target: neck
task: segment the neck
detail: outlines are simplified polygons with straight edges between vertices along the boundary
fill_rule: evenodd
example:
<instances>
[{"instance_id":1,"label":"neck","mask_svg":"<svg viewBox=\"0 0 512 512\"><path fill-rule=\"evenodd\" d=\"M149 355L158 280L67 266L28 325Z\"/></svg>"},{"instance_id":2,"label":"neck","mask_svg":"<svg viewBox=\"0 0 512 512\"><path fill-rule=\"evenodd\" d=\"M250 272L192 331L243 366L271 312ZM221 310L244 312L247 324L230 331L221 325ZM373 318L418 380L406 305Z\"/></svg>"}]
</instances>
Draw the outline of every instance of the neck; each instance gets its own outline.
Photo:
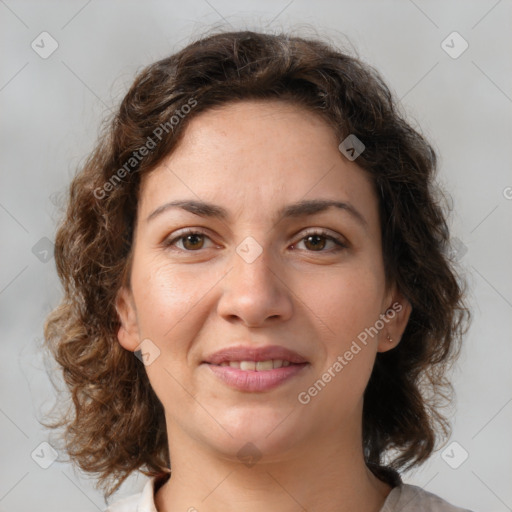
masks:
<instances>
[{"instance_id":1,"label":"neck","mask_svg":"<svg viewBox=\"0 0 512 512\"><path fill-rule=\"evenodd\" d=\"M173 439L169 449L172 456L172 476L158 491L154 499L158 512L173 512L179 510L221 512L272 510L278 512L294 512L301 509L310 512L347 512L355 510L363 512L379 512L392 487L374 476L364 463L360 430L355 429L355 435L341 437L339 433L295 445L294 452L271 457L265 455L250 467L234 457L219 453L208 447L203 447L177 428L172 428L167 439Z\"/></svg>"}]
</instances>

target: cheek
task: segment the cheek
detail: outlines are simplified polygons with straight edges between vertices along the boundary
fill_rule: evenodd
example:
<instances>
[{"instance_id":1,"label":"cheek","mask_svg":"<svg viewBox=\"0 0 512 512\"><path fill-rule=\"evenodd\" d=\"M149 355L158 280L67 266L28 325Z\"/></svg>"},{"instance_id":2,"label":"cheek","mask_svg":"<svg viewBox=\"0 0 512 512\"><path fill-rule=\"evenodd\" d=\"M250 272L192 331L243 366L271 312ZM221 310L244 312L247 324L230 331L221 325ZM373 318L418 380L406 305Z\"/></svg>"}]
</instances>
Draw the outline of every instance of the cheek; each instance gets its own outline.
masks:
<instances>
[{"instance_id":1,"label":"cheek","mask_svg":"<svg viewBox=\"0 0 512 512\"><path fill-rule=\"evenodd\" d=\"M208 287L207 280L202 281L197 279L197 273L193 273L182 268L178 272L175 267L167 262L157 261L156 258L149 261L141 261L137 268L132 275L132 285L137 302L138 321L141 335L163 341L167 337L174 337L173 333L188 324L182 320L194 314L194 307L205 294ZM203 287L200 283L204 283Z\"/></svg>"},{"instance_id":2,"label":"cheek","mask_svg":"<svg viewBox=\"0 0 512 512\"><path fill-rule=\"evenodd\" d=\"M323 324L326 332L330 333L334 340L336 345L345 343L349 340L356 337L360 332L374 324L379 317L385 290L385 283L382 275L378 269L374 270L365 265L347 265L336 269L332 268L327 272L315 275L305 274L298 276L298 285L301 291L300 295Z\"/></svg>"},{"instance_id":3,"label":"cheek","mask_svg":"<svg viewBox=\"0 0 512 512\"><path fill-rule=\"evenodd\" d=\"M319 340L318 346L323 353L318 360L318 364L307 387L303 389L299 398L302 404L308 401L311 415L321 417L329 411L326 424L331 421L338 422L349 416L360 406L362 398L373 368L377 349L377 336L368 336L368 331L379 318L382 299L383 285L377 274L370 272L356 272L353 267L349 272L340 272L322 277L319 281L319 286L307 295L308 303L318 319L314 321Z\"/></svg>"},{"instance_id":4,"label":"cheek","mask_svg":"<svg viewBox=\"0 0 512 512\"><path fill-rule=\"evenodd\" d=\"M322 342L318 344L324 352L314 378L330 382L321 393L322 397L317 404L338 401L340 396L345 397L345 406L341 407L339 412L346 412L345 407L352 408L359 402L369 379L375 360L378 337L372 329L379 319L385 290L385 281L378 265L355 264L327 272L314 278L310 275L301 276L301 296L307 297L307 304L315 314L312 319L316 317L317 333ZM311 282L317 283L312 287Z\"/></svg>"},{"instance_id":5,"label":"cheek","mask_svg":"<svg viewBox=\"0 0 512 512\"><path fill-rule=\"evenodd\" d=\"M205 295L212 285L206 275L202 279L198 279L198 273L181 268L178 273L176 267L164 261L159 261L155 258L147 258L146 260L140 259L132 274L132 286L136 302L140 339L149 339L156 345L158 355L151 364L145 367L152 387L165 409L171 410L176 403L182 404L189 403L190 397L185 389L191 387L187 384L184 388L182 383L188 383L190 379L189 370L191 364L188 358L190 346L201 328L201 315L205 314Z\"/></svg>"}]
</instances>

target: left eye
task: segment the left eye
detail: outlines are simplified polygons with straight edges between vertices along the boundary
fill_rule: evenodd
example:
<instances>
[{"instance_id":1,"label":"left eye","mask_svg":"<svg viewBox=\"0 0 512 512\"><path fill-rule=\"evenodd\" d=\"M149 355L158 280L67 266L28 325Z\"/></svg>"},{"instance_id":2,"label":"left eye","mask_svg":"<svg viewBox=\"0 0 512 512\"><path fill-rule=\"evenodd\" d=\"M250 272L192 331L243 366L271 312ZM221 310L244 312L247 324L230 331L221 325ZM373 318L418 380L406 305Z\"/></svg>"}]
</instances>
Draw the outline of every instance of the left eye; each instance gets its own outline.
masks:
<instances>
[{"instance_id":1,"label":"left eye","mask_svg":"<svg viewBox=\"0 0 512 512\"><path fill-rule=\"evenodd\" d=\"M347 247L341 240L323 231L314 231L306 234L299 242L304 244L309 252L330 252L323 250L328 242L330 242L336 246L334 250L340 250Z\"/></svg>"}]
</instances>

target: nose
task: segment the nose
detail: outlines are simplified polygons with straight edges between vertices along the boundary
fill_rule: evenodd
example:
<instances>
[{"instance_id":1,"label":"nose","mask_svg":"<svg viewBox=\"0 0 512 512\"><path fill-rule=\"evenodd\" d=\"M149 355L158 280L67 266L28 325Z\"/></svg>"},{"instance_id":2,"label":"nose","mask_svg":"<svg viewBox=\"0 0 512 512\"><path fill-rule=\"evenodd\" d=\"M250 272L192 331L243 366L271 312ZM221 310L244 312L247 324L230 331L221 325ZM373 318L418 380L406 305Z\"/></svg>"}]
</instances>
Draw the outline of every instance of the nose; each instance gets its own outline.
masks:
<instances>
[{"instance_id":1,"label":"nose","mask_svg":"<svg viewBox=\"0 0 512 512\"><path fill-rule=\"evenodd\" d=\"M219 315L230 322L238 321L243 323L248 327L255 327L266 326L269 322L286 321L291 317L293 310L292 294L281 266L273 262L268 250L264 249L262 253L253 261L244 259L239 253L234 252L230 265L231 269L221 282L223 287L217 310Z\"/></svg>"}]
</instances>

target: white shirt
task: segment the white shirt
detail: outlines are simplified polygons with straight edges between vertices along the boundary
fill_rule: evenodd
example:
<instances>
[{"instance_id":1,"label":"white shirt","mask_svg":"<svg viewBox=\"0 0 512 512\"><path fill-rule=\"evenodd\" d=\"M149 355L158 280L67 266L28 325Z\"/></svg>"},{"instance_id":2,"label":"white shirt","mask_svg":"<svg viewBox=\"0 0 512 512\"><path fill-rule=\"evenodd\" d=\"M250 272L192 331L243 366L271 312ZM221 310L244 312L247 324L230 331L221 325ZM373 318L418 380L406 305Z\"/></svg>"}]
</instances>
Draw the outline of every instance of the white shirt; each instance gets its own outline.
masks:
<instances>
[{"instance_id":1,"label":"white shirt","mask_svg":"<svg viewBox=\"0 0 512 512\"><path fill-rule=\"evenodd\" d=\"M471 511L453 506L441 498L416 486L407 484L402 484L393 488L387 498L380 512L471 512ZM141 493L135 494L116 502L108 507L104 512L157 512L154 501L154 485L156 477L149 479L145 485Z\"/></svg>"}]
</instances>

